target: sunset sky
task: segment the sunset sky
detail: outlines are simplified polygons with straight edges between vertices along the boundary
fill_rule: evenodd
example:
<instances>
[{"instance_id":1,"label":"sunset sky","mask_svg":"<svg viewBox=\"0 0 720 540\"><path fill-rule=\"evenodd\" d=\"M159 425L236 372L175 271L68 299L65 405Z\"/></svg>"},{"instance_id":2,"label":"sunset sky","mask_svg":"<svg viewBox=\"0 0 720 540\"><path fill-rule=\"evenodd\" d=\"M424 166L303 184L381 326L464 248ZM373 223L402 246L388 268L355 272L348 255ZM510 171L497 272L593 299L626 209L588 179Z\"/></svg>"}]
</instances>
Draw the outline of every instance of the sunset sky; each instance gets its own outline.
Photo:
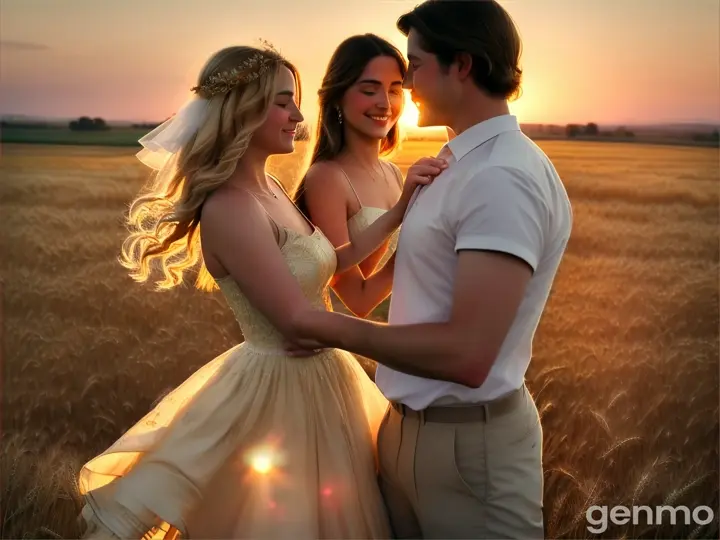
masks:
<instances>
[{"instance_id":1,"label":"sunset sky","mask_svg":"<svg viewBox=\"0 0 720 540\"><path fill-rule=\"evenodd\" d=\"M269 40L298 66L304 78L303 114L312 122L316 113L316 92L333 48L350 35L372 31L389 40L405 53L405 38L394 28L398 16L414 7L420 0L1 0L0 5L0 113L59 117L100 116L110 120L162 120L183 103L202 65L213 52L229 44L255 43L256 37ZM697 121L720 122L720 2L716 0L500 0L518 24L523 40L524 94L511 108L522 122L565 123L569 122L642 123Z\"/></svg>"}]
</instances>

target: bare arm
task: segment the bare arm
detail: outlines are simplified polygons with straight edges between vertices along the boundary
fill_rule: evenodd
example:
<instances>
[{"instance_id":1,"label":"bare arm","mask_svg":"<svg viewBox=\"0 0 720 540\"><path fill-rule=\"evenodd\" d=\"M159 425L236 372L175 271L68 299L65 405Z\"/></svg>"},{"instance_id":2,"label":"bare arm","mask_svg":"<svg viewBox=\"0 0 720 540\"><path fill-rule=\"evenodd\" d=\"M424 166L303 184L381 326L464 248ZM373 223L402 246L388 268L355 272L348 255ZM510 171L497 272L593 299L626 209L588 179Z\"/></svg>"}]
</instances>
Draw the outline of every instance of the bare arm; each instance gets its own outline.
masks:
<instances>
[{"instance_id":1,"label":"bare arm","mask_svg":"<svg viewBox=\"0 0 720 540\"><path fill-rule=\"evenodd\" d=\"M347 183L340 170L330 164L318 163L309 170L305 180L305 200L311 221L320 228L333 245L337 247L349 244L350 240L347 224ZM331 286L345 306L358 317L365 317L391 293L394 257L381 269L368 277L363 274L360 267L356 265L343 272L335 274Z\"/></svg>"},{"instance_id":2,"label":"bare arm","mask_svg":"<svg viewBox=\"0 0 720 540\"><path fill-rule=\"evenodd\" d=\"M359 265L362 274L367 278L380 269L379 265L389 246L388 241L384 245ZM397 199L401 197L404 185L402 171L391 161L384 162L391 170L393 176L397 184Z\"/></svg>"},{"instance_id":3,"label":"bare arm","mask_svg":"<svg viewBox=\"0 0 720 540\"><path fill-rule=\"evenodd\" d=\"M471 387L480 387L485 380L502 345L516 314L532 271L525 262L505 254L477 251L464 251L459 254L452 311L448 322L405 325L390 325L354 318L338 313L314 313L302 330L303 335L326 346L335 347L371 358L393 369L413 375L458 383Z\"/></svg>"},{"instance_id":4,"label":"bare arm","mask_svg":"<svg viewBox=\"0 0 720 540\"><path fill-rule=\"evenodd\" d=\"M278 247L273 228L261 205L249 194L238 192L229 196L210 199L203 210L202 221L203 244L222 265L254 306L289 340L297 337L297 322L303 313L313 309L290 270Z\"/></svg>"},{"instance_id":5,"label":"bare arm","mask_svg":"<svg viewBox=\"0 0 720 540\"><path fill-rule=\"evenodd\" d=\"M544 240L544 225L549 219L548 210L532 180L525 179L517 172L501 169L490 171L457 190L448 210L456 235L455 249L458 253L452 309L448 321L407 325L386 325L355 319L336 313L320 314L314 313L305 321L301 333L306 338L372 358L396 370L415 375L454 382L474 387L482 386L500 351L524 297L526 286L538 264Z\"/></svg>"},{"instance_id":6,"label":"bare arm","mask_svg":"<svg viewBox=\"0 0 720 540\"><path fill-rule=\"evenodd\" d=\"M340 275L333 285L333 289L346 307L357 317L365 318L382 302L391 294L393 284L395 261L395 254L393 254L384 265L368 277L363 277L359 284L355 279L346 277L353 269Z\"/></svg>"}]
</instances>

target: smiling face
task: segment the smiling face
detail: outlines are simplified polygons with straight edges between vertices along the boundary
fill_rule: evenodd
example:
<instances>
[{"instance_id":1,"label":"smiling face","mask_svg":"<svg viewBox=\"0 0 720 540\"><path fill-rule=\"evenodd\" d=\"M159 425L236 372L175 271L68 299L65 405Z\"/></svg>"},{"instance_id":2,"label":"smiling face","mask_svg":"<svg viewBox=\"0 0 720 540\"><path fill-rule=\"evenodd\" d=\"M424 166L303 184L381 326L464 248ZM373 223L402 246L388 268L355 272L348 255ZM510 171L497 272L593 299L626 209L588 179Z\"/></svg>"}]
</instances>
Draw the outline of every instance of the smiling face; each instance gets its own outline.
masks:
<instances>
[{"instance_id":1,"label":"smiling face","mask_svg":"<svg viewBox=\"0 0 720 540\"><path fill-rule=\"evenodd\" d=\"M297 84L292 72L286 66L281 66L275 80L274 94L271 101L265 122L254 132L251 142L252 146L270 155L292 153L294 149L294 143L297 125L304 120L296 101L297 91Z\"/></svg>"},{"instance_id":2,"label":"smiling face","mask_svg":"<svg viewBox=\"0 0 720 540\"><path fill-rule=\"evenodd\" d=\"M458 99L458 81L452 77L452 67L448 70L443 70L435 55L422 49L420 36L415 29L411 29L408 35L407 52L409 67L404 83L404 88L411 91L412 100L418 108L418 127L439 126L448 126Z\"/></svg>"},{"instance_id":3,"label":"smiling face","mask_svg":"<svg viewBox=\"0 0 720 540\"><path fill-rule=\"evenodd\" d=\"M383 139L397 122L403 110L402 72L395 58L383 55L375 57L368 63L357 81L345 92L340 105L344 124L349 128L367 137L375 139Z\"/></svg>"}]
</instances>

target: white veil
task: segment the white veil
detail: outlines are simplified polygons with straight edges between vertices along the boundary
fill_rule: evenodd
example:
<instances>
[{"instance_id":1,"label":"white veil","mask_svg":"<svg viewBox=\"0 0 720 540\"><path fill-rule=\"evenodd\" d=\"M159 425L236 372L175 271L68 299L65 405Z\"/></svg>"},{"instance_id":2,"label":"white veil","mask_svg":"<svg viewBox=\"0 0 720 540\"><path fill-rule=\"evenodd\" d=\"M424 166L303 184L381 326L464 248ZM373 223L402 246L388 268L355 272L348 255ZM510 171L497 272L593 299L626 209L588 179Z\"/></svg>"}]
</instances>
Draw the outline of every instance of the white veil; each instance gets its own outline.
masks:
<instances>
[{"instance_id":1,"label":"white veil","mask_svg":"<svg viewBox=\"0 0 720 540\"><path fill-rule=\"evenodd\" d=\"M193 97L180 108L176 114L141 138L138 142L144 147L135 156L147 166L157 171L162 170L182 147L195 135L207 118L209 100L198 97Z\"/></svg>"}]
</instances>

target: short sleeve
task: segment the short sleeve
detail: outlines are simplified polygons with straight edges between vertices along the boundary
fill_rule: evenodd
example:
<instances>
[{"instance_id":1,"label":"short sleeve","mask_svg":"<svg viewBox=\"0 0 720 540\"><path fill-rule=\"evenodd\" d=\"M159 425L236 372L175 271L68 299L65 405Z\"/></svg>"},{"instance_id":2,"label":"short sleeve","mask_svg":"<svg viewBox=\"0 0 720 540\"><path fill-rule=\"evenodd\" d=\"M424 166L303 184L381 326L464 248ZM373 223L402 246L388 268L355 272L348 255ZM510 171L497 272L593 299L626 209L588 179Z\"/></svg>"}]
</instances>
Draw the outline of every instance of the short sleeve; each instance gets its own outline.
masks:
<instances>
[{"instance_id":1,"label":"short sleeve","mask_svg":"<svg viewBox=\"0 0 720 540\"><path fill-rule=\"evenodd\" d=\"M451 223L455 233L455 250L487 250L507 253L523 260L535 271L540 260L548 221L548 206L542 197L540 187L535 179L522 171L505 167L489 167L476 174L461 180L462 184L453 194L448 209Z\"/></svg>"}]
</instances>

